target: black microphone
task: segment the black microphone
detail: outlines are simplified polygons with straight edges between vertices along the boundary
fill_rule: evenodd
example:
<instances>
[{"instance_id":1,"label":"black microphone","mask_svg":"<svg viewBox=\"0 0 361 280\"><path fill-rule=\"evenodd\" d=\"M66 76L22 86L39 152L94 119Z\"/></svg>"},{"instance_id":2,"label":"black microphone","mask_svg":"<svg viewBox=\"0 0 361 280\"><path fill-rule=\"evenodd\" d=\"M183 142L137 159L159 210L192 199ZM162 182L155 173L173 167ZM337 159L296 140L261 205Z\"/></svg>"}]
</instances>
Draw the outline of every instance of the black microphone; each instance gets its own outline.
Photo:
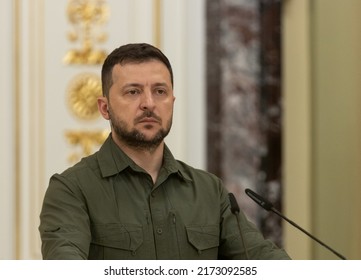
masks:
<instances>
[{"instance_id":1,"label":"black microphone","mask_svg":"<svg viewBox=\"0 0 361 280\"><path fill-rule=\"evenodd\" d=\"M233 193L230 193L228 194L229 196L231 211L234 214L238 214L240 211L239 205L238 204Z\"/></svg>"},{"instance_id":2,"label":"black microphone","mask_svg":"<svg viewBox=\"0 0 361 280\"><path fill-rule=\"evenodd\" d=\"M240 225L239 217L238 215L240 211L240 209L235 197L232 192L228 194L229 197L231 210L232 214L233 214L236 216L238 228L242 243L243 246L245 251L246 259L249 260L249 257L247 247L246 247L242 231Z\"/></svg>"},{"instance_id":3,"label":"black microphone","mask_svg":"<svg viewBox=\"0 0 361 280\"><path fill-rule=\"evenodd\" d=\"M341 259L346 260L346 258L342 255L333 249L317 238L312 235L308 232L292 221L286 217L276 209L274 208L273 204L253 191L249 189L245 189L245 193L253 200L263 208L268 211L272 211L283 219L285 220L298 229L326 248L336 255Z\"/></svg>"}]
</instances>

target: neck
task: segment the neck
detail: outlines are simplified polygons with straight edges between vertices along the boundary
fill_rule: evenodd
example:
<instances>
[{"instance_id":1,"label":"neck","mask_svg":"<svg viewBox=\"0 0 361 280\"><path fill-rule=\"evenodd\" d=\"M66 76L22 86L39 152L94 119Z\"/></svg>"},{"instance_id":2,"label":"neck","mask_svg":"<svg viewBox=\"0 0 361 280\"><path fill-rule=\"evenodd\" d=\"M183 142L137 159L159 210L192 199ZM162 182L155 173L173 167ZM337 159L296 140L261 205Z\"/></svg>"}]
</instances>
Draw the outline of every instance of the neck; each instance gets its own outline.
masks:
<instances>
[{"instance_id":1,"label":"neck","mask_svg":"<svg viewBox=\"0 0 361 280\"><path fill-rule=\"evenodd\" d=\"M160 169L162 165L163 159L164 145L164 141L156 147L151 149L135 148L125 144L114 137L113 136L113 141L121 148L123 152L133 160L136 164L142 168L152 177L153 183L155 183L158 177Z\"/></svg>"}]
</instances>

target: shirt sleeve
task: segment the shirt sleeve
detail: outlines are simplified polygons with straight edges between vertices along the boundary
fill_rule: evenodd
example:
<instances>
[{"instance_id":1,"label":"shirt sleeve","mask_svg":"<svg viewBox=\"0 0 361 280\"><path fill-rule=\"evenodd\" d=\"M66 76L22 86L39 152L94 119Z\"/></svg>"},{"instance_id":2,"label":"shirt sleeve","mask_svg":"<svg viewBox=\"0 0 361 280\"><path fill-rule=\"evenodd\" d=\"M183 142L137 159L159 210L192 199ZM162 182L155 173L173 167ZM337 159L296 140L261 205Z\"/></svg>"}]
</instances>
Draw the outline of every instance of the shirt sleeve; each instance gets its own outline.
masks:
<instances>
[{"instance_id":1,"label":"shirt sleeve","mask_svg":"<svg viewBox=\"0 0 361 280\"><path fill-rule=\"evenodd\" d=\"M248 259L255 260L285 260L290 258L284 250L279 248L272 242L264 238L262 234L253 223L250 222L242 211L238 214L242 236L241 235L237 223L237 219L230 209L230 205L227 192L222 185L221 196L221 237L219 251L219 258L224 259L247 259L246 250L248 254Z\"/></svg>"},{"instance_id":2,"label":"shirt sleeve","mask_svg":"<svg viewBox=\"0 0 361 280\"><path fill-rule=\"evenodd\" d=\"M40 224L39 229L42 242L42 251L43 259L64 260L87 259L88 255L91 238L89 217L87 213L87 209L84 197L80 190L76 185L60 175L56 174L50 180L49 186L44 197L43 206L40 215Z\"/></svg>"}]
</instances>

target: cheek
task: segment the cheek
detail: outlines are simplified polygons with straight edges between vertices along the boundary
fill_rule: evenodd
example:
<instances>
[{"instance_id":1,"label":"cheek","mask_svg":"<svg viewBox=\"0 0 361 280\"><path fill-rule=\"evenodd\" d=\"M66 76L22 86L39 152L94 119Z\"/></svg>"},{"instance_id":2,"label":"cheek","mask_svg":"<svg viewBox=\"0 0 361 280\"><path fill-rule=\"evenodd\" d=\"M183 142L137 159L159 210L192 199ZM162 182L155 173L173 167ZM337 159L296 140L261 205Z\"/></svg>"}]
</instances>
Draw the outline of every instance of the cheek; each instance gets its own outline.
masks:
<instances>
[{"instance_id":1,"label":"cheek","mask_svg":"<svg viewBox=\"0 0 361 280\"><path fill-rule=\"evenodd\" d=\"M162 112L163 121L167 121L173 118L173 106L168 106L170 107L165 108Z\"/></svg>"},{"instance_id":2,"label":"cheek","mask_svg":"<svg viewBox=\"0 0 361 280\"><path fill-rule=\"evenodd\" d=\"M135 104L131 102L127 102L127 101L120 98L113 98L110 103L113 113L121 117L122 118L127 118L132 112L136 110L136 108Z\"/></svg>"},{"instance_id":3,"label":"cheek","mask_svg":"<svg viewBox=\"0 0 361 280\"><path fill-rule=\"evenodd\" d=\"M130 125L134 125L135 124L135 120L140 114L137 109L129 105L130 106L127 106L123 107L121 111L119 111L119 115L120 119L121 119L125 122Z\"/></svg>"},{"instance_id":4,"label":"cheek","mask_svg":"<svg viewBox=\"0 0 361 280\"><path fill-rule=\"evenodd\" d=\"M173 115L174 105L174 100L172 103L171 101L168 107L168 110L171 115Z\"/></svg>"}]
</instances>

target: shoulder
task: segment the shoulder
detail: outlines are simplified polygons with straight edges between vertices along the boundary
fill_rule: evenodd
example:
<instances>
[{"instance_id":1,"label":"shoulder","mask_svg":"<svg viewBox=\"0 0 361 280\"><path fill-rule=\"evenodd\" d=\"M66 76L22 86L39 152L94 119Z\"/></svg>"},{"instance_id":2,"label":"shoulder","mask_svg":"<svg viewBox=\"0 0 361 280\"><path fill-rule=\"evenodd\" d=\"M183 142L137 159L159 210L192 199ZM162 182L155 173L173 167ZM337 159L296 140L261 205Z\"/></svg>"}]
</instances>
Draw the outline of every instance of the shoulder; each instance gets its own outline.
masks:
<instances>
[{"instance_id":1,"label":"shoulder","mask_svg":"<svg viewBox=\"0 0 361 280\"><path fill-rule=\"evenodd\" d=\"M99 165L97 159L97 154L98 152L95 153L89 156L82 158L79 162L59 173L54 174L51 178L51 180L58 180L62 182L67 184L71 183L75 184L80 180L83 178L98 177L100 173Z\"/></svg>"},{"instance_id":2,"label":"shoulder","mask_svg":"<svg viewBox=\"0 0 361 280\"><path fill-rule=\"evenodd\" d=\"M183 177L188 178L196 183L207 183L210 185L218 186L222 186L223 184L221 179L217 176L216 175L205 170L193 167L179 160L177 160L178 167Z\"/></svg>"},{"instance_id":3,"label":"shoulder","mask_svg":"<svg viewBox=\"0 0 361 280\"><path fill-rule=\"evenodd\" d=\"M228 192L220 178L214 174L202 169L196 168L189 165L181 161L177 160L180 172L184 179L184 180L188 182L187 186L188 185L194 194L198 194L203 199L201 200L209 206L210 203L213 207L217 207L217 205L223 209L227 208L228 202L227 194Z\"/></svg>"}]
</instances>

